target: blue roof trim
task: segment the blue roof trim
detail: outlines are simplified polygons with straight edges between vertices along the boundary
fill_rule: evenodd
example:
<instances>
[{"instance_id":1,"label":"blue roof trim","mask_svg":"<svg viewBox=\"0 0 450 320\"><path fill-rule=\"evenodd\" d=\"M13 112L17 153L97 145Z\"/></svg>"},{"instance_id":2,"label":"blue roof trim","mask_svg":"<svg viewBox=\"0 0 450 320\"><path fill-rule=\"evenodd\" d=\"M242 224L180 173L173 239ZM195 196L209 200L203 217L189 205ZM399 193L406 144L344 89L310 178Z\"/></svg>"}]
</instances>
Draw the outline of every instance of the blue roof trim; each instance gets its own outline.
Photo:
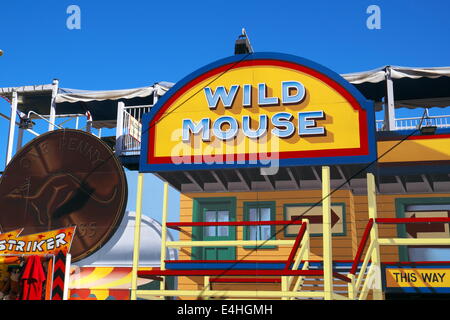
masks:
<instances>
[{"instance_id":1,"label":"blue roof trim","mask_svg":"<svg viewBox=\"0 0 450 320\"><path fill-rule=\"evenodd\" d=\"M419 129L398 130L394 131L380 131L376 132L376 136L377 140L382 141L385 139L396 139L400 140L408 136L426 136L433 137L437 135L446 134L450 134L450 128L437 128L434 134L426 135L422 134Z\"/></svg>"},{"instance_id":2,"label":"blue roof trim","mask_svg":"<svg viewBox=\"0 0 450 320\"><path fill-rule=\"evenodd\" d=\"M259 270L280 270L285 267L285 263L278 262L272 263L266 261L258 263L254 262L246 262L244 259L243 261L233 262L235 263L227 262L212 262L208 263L190 262L176 263L166 262L166 268L172 270ZM333 268L339 268L347 270L351 270L352 262L333 262ZM319 269L323 268L323 262L318 262L313 261L309 263L310 269ZM300 268L304 265L301 263L299 267ZM361 266L362 262L358 265Z\"/></svg>"}]
</instances>

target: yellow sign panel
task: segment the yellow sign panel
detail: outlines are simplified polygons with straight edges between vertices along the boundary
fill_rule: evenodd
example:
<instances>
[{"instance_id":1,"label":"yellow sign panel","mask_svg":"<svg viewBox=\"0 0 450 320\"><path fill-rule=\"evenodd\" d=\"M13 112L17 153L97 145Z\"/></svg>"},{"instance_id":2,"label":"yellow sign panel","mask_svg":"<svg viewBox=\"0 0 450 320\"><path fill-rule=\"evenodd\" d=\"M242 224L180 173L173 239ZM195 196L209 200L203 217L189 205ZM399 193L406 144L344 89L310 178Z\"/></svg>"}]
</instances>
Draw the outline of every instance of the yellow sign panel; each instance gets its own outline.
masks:
<instances>
[{"instance_id":1,"label":"yellow sign panel","mask_svg":"<svg viewBox=\"0 0 450 320\"><path fill-rule=\"evenodd\" d=\"M367 162L376 156L372 122L373 110L371 104L366 101L359 92L337 75L317 65L310 66L311 62L292 58L286 61L286 55L281 59L264 59L264 55L255 54L247 60L228 63L238 58L226 59L185 78L165 95L144 119L144 141L141 153L141 166L145 170L158 169L180 169L194 165L204 168L208 165L217 167L257 165L272 159L280 160L280 164L345 163Z\"/></svg>"},{"instance_id":2,"label":"yellow sign panel","mask_svg":"<svg viewBox=\"0 0 450 320\"><path fill-rule=\"evenodd\" d=\"M406 269L400 268L386 268L386 287L394 288L407 287L450 287L450 269L421 268L410 268Z\"/></svg>"},{"instance_id":3,"label":"yellow sign panel","mask_svg":"<svg viewBox=\"0 0 450 320\"><path fill-rule=\"evenodd\" d=\"M384 155L379 159L379 163L388 164L410 162L426 163L432 161L448 161L450 154L450 134L438 134L436 135L422 135L412 136L405 140L400 145L399 142L404 137L377 142L379 156Z\"/></svg>"}]
</instances>

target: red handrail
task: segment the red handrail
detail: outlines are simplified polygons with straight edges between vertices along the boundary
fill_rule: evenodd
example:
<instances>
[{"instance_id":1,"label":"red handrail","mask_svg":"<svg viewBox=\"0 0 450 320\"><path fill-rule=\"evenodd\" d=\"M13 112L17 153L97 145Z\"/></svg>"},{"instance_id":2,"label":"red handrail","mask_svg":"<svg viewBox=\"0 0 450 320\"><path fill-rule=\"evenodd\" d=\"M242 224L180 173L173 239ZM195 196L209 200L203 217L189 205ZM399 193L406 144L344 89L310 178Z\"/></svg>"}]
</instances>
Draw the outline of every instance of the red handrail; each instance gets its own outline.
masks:
<instances>
[{"instance_id":1,"label":"red handrail","mask_svg":"<svg viewBox=\"0 0 450 320\"><path fill-rule=\"evenodd\" d=\"M428 217L424 218L378 218L376 219L376 223L385 224L399 224L420 223L450 223L450 218L438 217Z\"/></svg>"},{"instance_id":2,"label":"red handrail","mask_svg":"<svg viewBox=\"0 0 450 320\"><path fill-rule=\"evenodd\" d=\"M323 276L324 272L323 270L263 270L259 269L255 270L213 270L167 270L154 269L150 270L138 270L138 276L144 277L165 276L256 276L254 277L261 276ZM336 272L333 272L333 276L349 283L350 279L344 275L340 274Z\"/></svg>"},{"instance_id":3,"label":"red handrail","mask_svg":"<svg viewBox=\"0 0 450 320\"><path fill-rule=\"evenodd\" d=\"M164 270L156 269L150 270L139 270L138 273L139 276L256 276L306 276L323 275L323 270L290 270L268 269L263 269L241 270L231 269L223 270L215 269L201 270L197 269L189 270L176 270L168 269Z\"/></svg>"},{"instance_id":4,"label":"red handrail","mask_svg":"<svg viewBox=\"0 0 450 320\"><path fill-rule=\"evenodd\" d=\"M217 222L167 222L166 225L169 228L189 227L200 226L206 227L207 226L247 226L270 225L301 225L303 221L297 220L284 220L282 221L239 221Z\"/></svg>"},{"instance_id":5,"label":"red handrail","mask_svg":"<svg viewBox=\"0 0 450 320\"><path fill-rule=\"evenodd\" d=\"M303 238L306 231L307 223L305 223L307 222L303 223L296 237L295 242L292 248L284 269L285 270L289 270L297 252L301 242Z\"/></svg>"},{"instance_id":6,"label":"red handrail","mask_svg":"<svg viewBox=\"0 0 450 320\"><path fill-rule=\"evenodd\" d=\"M362 238L359 246L351 269L350 274L355 275L362 255L366 246L371 229L372 228L374 223L374 219L372 217L367 224Z\"/></svg>"}]
</instances>

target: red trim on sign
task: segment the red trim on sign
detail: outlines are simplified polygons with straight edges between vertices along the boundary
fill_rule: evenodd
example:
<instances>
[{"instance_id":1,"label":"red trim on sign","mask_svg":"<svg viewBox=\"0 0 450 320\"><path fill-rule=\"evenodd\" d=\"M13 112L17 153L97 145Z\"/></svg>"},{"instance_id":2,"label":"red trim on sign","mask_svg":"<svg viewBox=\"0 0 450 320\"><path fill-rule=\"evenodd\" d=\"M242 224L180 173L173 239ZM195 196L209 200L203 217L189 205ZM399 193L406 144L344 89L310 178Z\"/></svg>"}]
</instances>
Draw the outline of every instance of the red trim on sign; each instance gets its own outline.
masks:
<instances>
[{"instance_id":1,"label":"red trim on sign","mask_svg":"<svg viewBox=\"0 0 450 320\"><path fill-rule=\"evenodd\" d=\"M211 70L194 79L174 93L165 103L154 117L149 125L148 136L148 141L147 164L163 164L172 163L171 157L156 157L154 151L156 138L156 126L151 123L157 123L163 116L168 108L184 93L199 83L217 74L228 70L251 66L263 65L270 66L276 66L296 70L310 75L320 80L328 85L335 90L349 102L354 109L359 111L360 148L333 149L309 151L280 152L280 159L308 157L329 157L350 156L369 155L369 147L367 143L368 137L367 113L360 105L356 99L347 90L334 80L316 70L295 63L284 61L268 59L262 59L260 60L253 60L241 62L238 67L232 67L236 63L230 63ZM246 154L246 161L248 160L249 154ZM239 155L233 153L233 158ZM216 157L222 155L215 155Z\"/></svg>"},{"instance_id":2,"label":"red trim on sign","mask_svg":"<svg viewBox=\"0 0 450 320\"><path fill-rule=\"evenodd\" d=\"M353 156L366 155L366 153L362 152L361 148L350 148L346 149L328 149L324 150L304 151L298 151L280 152L279 154L280 156L276 158L271 157L271 159L286 159L295 158L332 157L349 156ZM257 154L237 154L227 155L223 154L225 161L228 157L226 156L235 158L237 160L242 160L249 161L255 158ZM157 159L159 164L165 164L172 163L172 157L155 157L152 159ZM187 164L200 164L205 162L198 163L194 160L199 157L203 157L201 154L196 156L189 156L190 160ZM214 155L217 157L222 155ZM187 159L187 155L183 157Z\"/></svg>"},{"instance_id":3,"label":"red trim on sign","mask_svg":"<svg viewBox=\"0 0 450 320\"><path fill-rule=\"evenodd\" d=\"M406 140L426 140L439 139L450 138L450 134L434 134L432 135L413 135L409 137L402 136L386 137L380 137L379 136L378 141L400 141L405 139L406 137Z\"/></svg>"}]
</instances>

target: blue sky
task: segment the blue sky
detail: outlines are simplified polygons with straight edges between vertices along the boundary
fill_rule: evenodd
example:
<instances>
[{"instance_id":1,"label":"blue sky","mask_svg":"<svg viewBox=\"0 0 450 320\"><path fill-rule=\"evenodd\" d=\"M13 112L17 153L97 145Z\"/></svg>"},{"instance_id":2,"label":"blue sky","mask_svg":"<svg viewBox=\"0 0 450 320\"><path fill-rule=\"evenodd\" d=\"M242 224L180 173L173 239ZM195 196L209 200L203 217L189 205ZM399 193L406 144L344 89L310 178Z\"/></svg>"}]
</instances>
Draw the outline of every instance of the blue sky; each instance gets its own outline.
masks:
<instances>
[{"instance_id":1,"label":"blue sky","mask_svg":"<svg viewBox=\"0 0 450 320\"><path fill-rule=\"evenodd\" d=\"M114 89L140 87L162 81L176 82L194 70L213 61L233 54L234 43L242 27L246 28L255 51L275 51L302 56L322 64L339 73L362 71L385 65L394 65L428 67L450 65L449 21L450 2L446 0L416 1L412 0L370 1L363 0L329 1L325 0L303 1L230 0L226 1L127 1L47 0L27 1L5 1L0 8L0 47L5 53L0 59L0 87L50 83L53 78L59 78L61 87L84 89ZM159 219L161 210L162 184L157 178L147 174L145 184L144 213ZM70 30L66 27L67 7L74 4L81 8L81 30ZM381 30L370 30L366 27L367 7L374 4L381 8ZM170 193L169 217L173 222L178 220L178 194L172 189ZM135 194L136 172L128 172L130 194L128 208L135 209ZM6 120L0 118L0 148L4 151L8 128ZM9 105L0 99L1 112L9 115ZM4 152L0 152L0 168L4 168ZM410 114L407 110L399 110L398 117Z\"/></svg>"}]
</instances>

